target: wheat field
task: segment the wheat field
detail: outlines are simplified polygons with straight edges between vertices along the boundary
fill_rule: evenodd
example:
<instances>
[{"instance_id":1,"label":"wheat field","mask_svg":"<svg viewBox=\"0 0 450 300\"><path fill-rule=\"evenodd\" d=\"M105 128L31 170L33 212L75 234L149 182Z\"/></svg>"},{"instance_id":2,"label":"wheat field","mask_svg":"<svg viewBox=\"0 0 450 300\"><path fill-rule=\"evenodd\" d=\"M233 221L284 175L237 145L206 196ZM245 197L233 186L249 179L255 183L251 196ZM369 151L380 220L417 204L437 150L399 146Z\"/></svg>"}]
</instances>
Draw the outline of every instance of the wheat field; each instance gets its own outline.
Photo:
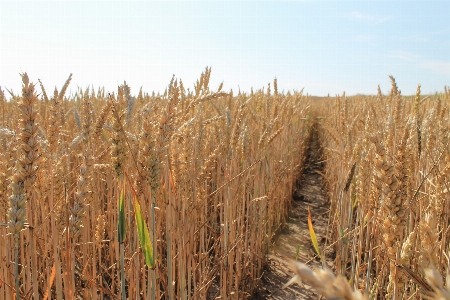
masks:
<instances>
[{"instance_id":1,"label":"wheat field","mask_svg":"<svg viewBox=\"0 0 450 300\"><path fill-rule=\"evenodd\" d=\"M443 93L422 96L419 85L415 96L402 96L394 77L390 76L391 85L390 94L383 95L379 86L377 96L360 96L348 97L344 95L319 101L315 109L323 118L319 132L326 161L325 176L330 202L330 216L327 234L335 253L333 271L338 277L329 270L312 271L302 263L292 265L298 277L317 288L320 293L332 299L450 299L449 252L449 187L450 183L449 112L450 92L446 86Z\"/></svg>"},{"instance_id":2,"label":"wheat field","mask_svg":"<svg viewBox=\"0 0 450 300\"><path fill-rule=\"evenodd\" d=\"M225 299L245 298L252 294L261 275L269 245L275 234L283 226L291 198L293 182L302 166L303 144L308 136L310 107L309 99L301 93L279 94L275 80L272 88L236 94L232 91L211 90L209 83L211 69L207 68L191 90L185 89L183 81L173 78L163 95L134 91L125 83L112 93L94 89L78 90L74 95L66 96L71 76L59 90L49 93L41 82L30 83L27 74L22 74L22 95L13 95L8 102L3 90L1 95L0 222L5 226L0 226L0 299L121 299L203 299L220 295ZM146 247L141 246L138 225L147 233ZM143 217L144 225L138 222L138 215Z\"/></svg>"},{"instance_id":3,"label":"wheat field","mask_svg":"<svg viewBox=\"0 0 450 300\"><path fill-rule=\"evenodd\" d=\"M325 241L318 244L316 250L326 268L313 271L300 262L293 262L294 281L302 281L329 299L450 299L449 267L449 193L450 159L449 118L450 90L423 97L418 86L416 96L403 96L391 76L391 92L384 96L379 87L377 96L345 96L317 98L298 92L279 93L276 81L261 89L247 92L223 91L222 86L212 89L209 84L212 69L206 68L191 90L180 79L172 78L163 94L149 94L123 83L115 92L89 88L67 95L71 75L60 90L46 91L44 82L30 82L27 73L21 74L22 93L6 99L5 91L0 91L1 108L0 131L0 299L251 299L260 281L271 245L285 223L292 200L292 192L302 170L313 126L318 132L325 162L324 177L329 198L329 217ZM319 255L332 250L333 256Z\"/></svg>"}]
</instances>

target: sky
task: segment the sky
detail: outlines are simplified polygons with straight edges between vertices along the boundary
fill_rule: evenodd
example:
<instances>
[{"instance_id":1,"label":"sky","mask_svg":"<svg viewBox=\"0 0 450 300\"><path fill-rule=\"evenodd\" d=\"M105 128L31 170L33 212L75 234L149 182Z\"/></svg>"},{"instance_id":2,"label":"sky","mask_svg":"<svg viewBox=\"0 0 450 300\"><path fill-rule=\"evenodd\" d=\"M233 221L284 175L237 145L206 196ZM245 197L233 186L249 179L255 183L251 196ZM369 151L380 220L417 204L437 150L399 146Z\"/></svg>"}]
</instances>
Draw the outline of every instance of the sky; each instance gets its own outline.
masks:
<instances>
[{"instance_id":1,"label":"sky","mask_svg":"<svg viewBox=\"0 0 450 300\"><path fill-rule=\"evenodd\" d=\"M389 75L393 75L403 95L414 95L419 83L422 87L422 93L436 93L450 85L450 1L206 1L69 1L0 1L0 86L19 94L21 87L20 73L27 72L32 82L42 81L49 95L57 87L59 91L71 72L73 77L70 87L71 92L91 86L95 89L102 87L111 92L117 91L117 86L126 81L136 95L141 87L147 92L164 92L172 77L182 79L186 88L193 89L194 83L207 66L212 68L210 89L215 90L223 80L225 90L249 92L251 87L255 89L265 88L277 77L279 91L300 91L319 96L343 94L376 94L378 84L384 94L390 91Z\"/></svg>"}]
</instances>

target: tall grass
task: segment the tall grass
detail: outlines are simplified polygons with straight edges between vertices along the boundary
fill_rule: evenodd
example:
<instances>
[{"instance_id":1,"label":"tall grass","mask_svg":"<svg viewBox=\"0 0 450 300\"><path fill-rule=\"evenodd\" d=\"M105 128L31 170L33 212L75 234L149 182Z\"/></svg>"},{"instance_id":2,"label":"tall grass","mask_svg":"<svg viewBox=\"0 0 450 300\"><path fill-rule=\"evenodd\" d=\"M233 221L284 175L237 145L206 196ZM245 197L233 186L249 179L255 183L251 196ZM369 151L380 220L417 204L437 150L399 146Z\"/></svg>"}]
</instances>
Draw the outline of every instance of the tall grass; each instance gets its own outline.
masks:
<instances>
[{"instance_id":1,"label":"tall grass","mask_svg":"<svg viewBox=\"0 0 450 300\"><path fill-rule=\"evenodd\" d=\"M223 299L241 299L251 296L259 281L269 245L275 234L284 224L295 179L302 166L303 144L309 132L309 99L300 93L280 94L274 81L274 93L264 89L236 94L232 91L212 90L209 85L211 69L206 69L192 89L185 89L183 81L173 78L163 94L147 94L141 90L137 94L125 83L109 94L104 90L80 89L73 95L66 94L71 78L49 98L44 83L40 83L41 91L34 104L37 114L31 114L36 120L33 155L39 158L39 168L32 168L35 180L27 185L26 217L16 231L14 215L10 212L18 207L11 199L17 195L15 176L24 172L16 162L26 160L22 135L24 124L19 116L27 113L22 104L29 94L25 90L36 86L24 80L24 93L12 96L8 102L1 93L0 168L0 223L9 223L11 227L0 226L0 299L11 299L33 295L34 299L117 299L121 296L130 299L206 299L220 294ZM141 248L134 215L134 191L149 230L154 249L155 265L153 269L147 268ZM118 241L119 208L117 199L123 186L126 235L123 241Z\"/></svg>"},{"instance_id":2,"label":"tall grass","mask_svg":"<svg viewBox=\"0 0 450 300\"><path fill-rule=\"evenodd\" d=\"M433 269L440 278L448 273L449 233L449 181L450 177L449 116L450 95L447 89L442 93L426 96L420 95L420 85L415 96L403 96L397 86L395 79L390 76L392 87L389 95L382 95L379 88L377 96L360 96L348 97L344 95L317 101L314 108L322 117L320 137L327 163L325 173L331 208L331 217L328 230L332 241L336 242L334 249L336 273L348 277L351 287L363 291L372 299L410 299L427 295L426 280L432 280L426 270ZM352 166L356 166L353 173Z\"/></svg>"}]
</instances>

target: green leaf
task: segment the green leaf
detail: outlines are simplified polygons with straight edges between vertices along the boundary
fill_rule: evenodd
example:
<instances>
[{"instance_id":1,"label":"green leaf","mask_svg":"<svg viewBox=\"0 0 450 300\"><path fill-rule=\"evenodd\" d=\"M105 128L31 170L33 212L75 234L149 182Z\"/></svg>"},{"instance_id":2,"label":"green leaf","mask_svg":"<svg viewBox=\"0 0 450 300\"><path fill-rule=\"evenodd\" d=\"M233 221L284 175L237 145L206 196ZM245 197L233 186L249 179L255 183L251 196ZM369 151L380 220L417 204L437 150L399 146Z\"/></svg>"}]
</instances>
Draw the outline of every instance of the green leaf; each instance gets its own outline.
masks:
<instances>
[{"instance_id":1,"label":"green leaf","mask_svg":"<svg viewBox=\"0 0 450 300\"><path fill-rule=\"evenodd\" d=\"M137 227L140 244L143 251L146 264L149 268L154 268L154 259L153 246L150 239L149 232L144 219L142 213L140 206L136 198L135 197L134 202L136 223Z\"/></svg>"},{"instance_id":2,"label":"green leaf","mask_svg":"<svg viewBox=\"0 0 450 300\"><path fill-rule=\"evenodd\" d=\"M121 188L119 190L119 201L118 205L119 209L118 228L118 240L120 244L124 241L126 234L126 229L125 208L125 184L123 183Z\"/></svg>"},{"instance_id":3,"label":"green leaf","mask_svg":"<svg viewBox=\"0 0 450 300\"><path fill-rule=\"evenodd\" d=\"M311 211L310 213L310 208L308 205L308 224L310 236L315 250L316 250L317 255L322 259L316 236L314 229L313 230Z\"/></svg>"}]
</instances>

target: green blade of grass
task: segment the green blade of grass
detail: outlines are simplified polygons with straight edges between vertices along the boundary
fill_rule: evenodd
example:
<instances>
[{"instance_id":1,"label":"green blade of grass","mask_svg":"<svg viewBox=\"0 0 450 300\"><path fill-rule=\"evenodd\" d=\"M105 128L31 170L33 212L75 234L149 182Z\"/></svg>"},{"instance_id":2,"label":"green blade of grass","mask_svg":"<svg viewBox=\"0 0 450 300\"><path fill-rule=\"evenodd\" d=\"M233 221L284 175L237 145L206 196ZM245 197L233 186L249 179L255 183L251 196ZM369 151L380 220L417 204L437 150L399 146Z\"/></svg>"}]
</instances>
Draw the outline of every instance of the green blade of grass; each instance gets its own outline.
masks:
<instances>
[{"instance_id":1,"label":"green blade of grass","mask_svg":"<svg viewBox=\"0 0 450 300\"><path fill-rule=\"evenodd\" d=\"M135 216L138 233L140 244L143 251L146 264L149 268L154 268L154 260L153 247L152 243L150 239L149 232L142 214L141 208L135 196L134 198Z\"/></svg>"},{"instance_id":2,"label":"green blade of grass","mask_svg":"<svg viewBox=\"0 0 450 300\"><path fill-rule=\"evenodd\" d=\"M125 185L123 181L119 193L119 208L118 229L118 240L120 244L124 241L126 233L126 229L125 210Z\"/></svg>"}]
</instances>

